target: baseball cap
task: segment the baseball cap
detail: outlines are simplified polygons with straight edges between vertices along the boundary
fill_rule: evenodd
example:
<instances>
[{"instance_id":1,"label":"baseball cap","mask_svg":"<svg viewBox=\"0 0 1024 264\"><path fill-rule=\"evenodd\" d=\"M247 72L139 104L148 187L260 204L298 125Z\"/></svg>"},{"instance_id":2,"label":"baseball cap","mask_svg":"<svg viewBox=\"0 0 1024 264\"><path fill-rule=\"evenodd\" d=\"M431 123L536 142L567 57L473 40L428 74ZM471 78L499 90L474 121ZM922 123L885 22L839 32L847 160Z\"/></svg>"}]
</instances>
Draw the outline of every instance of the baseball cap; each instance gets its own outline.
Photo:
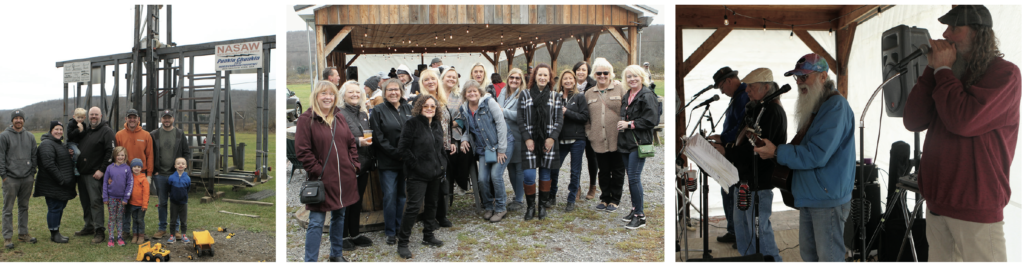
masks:
<instances>
[{"instance_id":1,"label":"baseball cap","mask_svg":"<svg viewBox=\"0 0 1024 264\"><path fill-rule=\"evenodd\" d=\"M173 117L174 113L174 110L170 109L166 109L162 111L161 112L161 117L168 116L169 116Z\"/></svg>"},{"instance_id":2,"label":"baseball cap","mask_svg":"<svg viewBox=\"0 0 1024 264\"><path fill-rule=\"evenodd\" d=\"M138 111L134 109L130 109L127 111L126 118L127 116L131 116L133 115L138 116Z\"/></svg>"},{"instance_id":3,"label":"baseball cap","mask_svg":"<svg viewBox=\"0 0 1024 264\"><path fill-rule=\"evenodd\" d=\"M810 53L801 57L798 61L794 69L786 72L784 76L788 77L794 75L800 76L808 74L812 72L823 72L828 71L828 64L826 60L822 57L814 53Z\"/></svg>"},{"instance_id":4,"label":"baseball cap","mask_svg":"<svg viewBox=\"0 0 1024 264\"><path fill-rule=\"evenodd\" d=\"M979 25L991 27L993 23L991 14L985 6L981 5L958 5L942 16L938 20L940 23L953 26Z\"/></svg>"}]
</instances>

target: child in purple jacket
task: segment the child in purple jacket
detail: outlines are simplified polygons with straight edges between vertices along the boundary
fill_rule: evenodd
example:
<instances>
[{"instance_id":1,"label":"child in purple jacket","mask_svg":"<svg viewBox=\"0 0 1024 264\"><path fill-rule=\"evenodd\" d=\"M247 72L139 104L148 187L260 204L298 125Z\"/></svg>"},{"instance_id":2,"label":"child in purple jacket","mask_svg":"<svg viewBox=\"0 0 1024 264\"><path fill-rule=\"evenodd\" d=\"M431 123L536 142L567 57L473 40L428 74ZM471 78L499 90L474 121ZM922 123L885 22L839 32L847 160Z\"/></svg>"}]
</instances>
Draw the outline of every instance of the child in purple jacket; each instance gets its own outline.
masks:
<instances>
[{"instance_id":1,"label":"child in purple jacket","mask_svg":"<svg viewBox=\"0 0 1024 264\"><path fill-rule=\"evenodd\" d=\"M103 177L102 188L102 197L104 202L108 207L109 214L107 230L109 234L108 247L113 247L116 232L117 244L124 247L123 232L122 228L123 224L124 207L128 202L131 195L133 183L133 177L131 173L131 168L126 162L127 149L123 147L119 146L114 148L112 155L115 162L111 164L107 167Z\"/></svg>"}]
</instances>

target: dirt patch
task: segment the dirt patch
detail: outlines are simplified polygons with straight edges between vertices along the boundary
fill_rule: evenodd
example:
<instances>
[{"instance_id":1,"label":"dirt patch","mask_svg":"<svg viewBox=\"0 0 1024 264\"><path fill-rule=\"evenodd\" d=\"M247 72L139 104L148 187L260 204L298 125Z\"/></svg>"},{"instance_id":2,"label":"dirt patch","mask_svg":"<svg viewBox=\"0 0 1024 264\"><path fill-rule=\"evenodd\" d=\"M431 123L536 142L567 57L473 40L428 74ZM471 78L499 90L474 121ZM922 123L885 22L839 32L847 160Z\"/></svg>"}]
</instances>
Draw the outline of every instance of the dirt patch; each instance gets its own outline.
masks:
<instances>
[{"instance_id":1,"label":"dirt patch","mask_svg":"<svg viewBox=\"0 0 1024 264\"><path fill-rule=\"evenodd\" d=\"M171 261L178 262L258 262L262 261L271 262L275 261L275 235L266 232L260 233L255 233L239 228L232 228L228 227L228 232L217 232L215 229L210 232L213 237L215 242L213 246L215 252L214 256L203 256L198 258L192 243L185 243L178 241L172 244L167 244L165 239L161 240L165 248L171 251ZM230 239L225 239L229 232L236 234ZM133 255L131 261L135 260ZM188 258L192 255L192 259Z\"/></svg>"}]
</instances>

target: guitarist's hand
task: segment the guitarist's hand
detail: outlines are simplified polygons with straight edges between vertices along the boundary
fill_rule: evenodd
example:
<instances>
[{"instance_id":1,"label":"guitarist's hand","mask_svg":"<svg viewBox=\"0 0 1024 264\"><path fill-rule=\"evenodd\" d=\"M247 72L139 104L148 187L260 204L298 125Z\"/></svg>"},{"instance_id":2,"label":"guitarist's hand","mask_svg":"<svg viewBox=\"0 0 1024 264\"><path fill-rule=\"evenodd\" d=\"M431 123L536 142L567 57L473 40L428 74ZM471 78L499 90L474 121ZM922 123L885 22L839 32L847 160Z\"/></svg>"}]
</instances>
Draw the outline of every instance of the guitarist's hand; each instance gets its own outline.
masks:
<instances>
[{"instance_id":1,"label":"guitarist's hand","mask_svg":"<svg viewBox=\"0 0 1024 264\"><path fill-rule=\"evenodd\" d=\"M765 144L763 147L758 147L754 148L754 152L758 154L762 159L768 159L775 158L776 145L773 144L770 140L766 139L762 139Z\"/></svg>"},{"instance_id":2,"label":"guitarist's hand","mask_svg":"<svg viewBox=\"0 0 1024 264\"><path fill-rule=\"evenodd\" d=\"M719 153L723 155L725 154L725 150L722 144L719 144L715 143L717 144L712 144L712 145Z\"/></svg>"}]
</instances>

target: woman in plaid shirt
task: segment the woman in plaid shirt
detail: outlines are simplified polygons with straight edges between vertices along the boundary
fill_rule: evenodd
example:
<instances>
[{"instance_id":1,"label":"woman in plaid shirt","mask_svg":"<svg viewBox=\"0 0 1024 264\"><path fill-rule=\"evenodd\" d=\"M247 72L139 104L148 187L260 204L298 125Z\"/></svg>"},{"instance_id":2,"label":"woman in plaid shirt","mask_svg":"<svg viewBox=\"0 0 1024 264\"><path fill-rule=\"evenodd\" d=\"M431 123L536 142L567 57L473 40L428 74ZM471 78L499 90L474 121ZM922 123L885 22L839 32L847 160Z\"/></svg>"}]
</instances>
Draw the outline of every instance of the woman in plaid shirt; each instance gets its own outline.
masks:
<instances>
[{"instance_id":1,"label":"woman in plaid shirt","mask_svg":"<svg viewBox=\"0 0 1024 264\"><path fill-rule=\"evenodd\" d=\"M520 95L518 116L520 132L525 142L527 152L523 156L522 165L525 171L524 184L528 207L524 219L529 221L534 215L537 175L540 179L540 206L536 206L536 215L540 220L546 216L546 209L543 205L551 197L550 192L551 182L550 175L552 170L558 170L556 164L559 158L558 139L563 121L561 93L553 90L555 86L552 81L553 77L551 67L542 63L536 66L530 79L529 89Z\"/></svg>"}]
</instances>

